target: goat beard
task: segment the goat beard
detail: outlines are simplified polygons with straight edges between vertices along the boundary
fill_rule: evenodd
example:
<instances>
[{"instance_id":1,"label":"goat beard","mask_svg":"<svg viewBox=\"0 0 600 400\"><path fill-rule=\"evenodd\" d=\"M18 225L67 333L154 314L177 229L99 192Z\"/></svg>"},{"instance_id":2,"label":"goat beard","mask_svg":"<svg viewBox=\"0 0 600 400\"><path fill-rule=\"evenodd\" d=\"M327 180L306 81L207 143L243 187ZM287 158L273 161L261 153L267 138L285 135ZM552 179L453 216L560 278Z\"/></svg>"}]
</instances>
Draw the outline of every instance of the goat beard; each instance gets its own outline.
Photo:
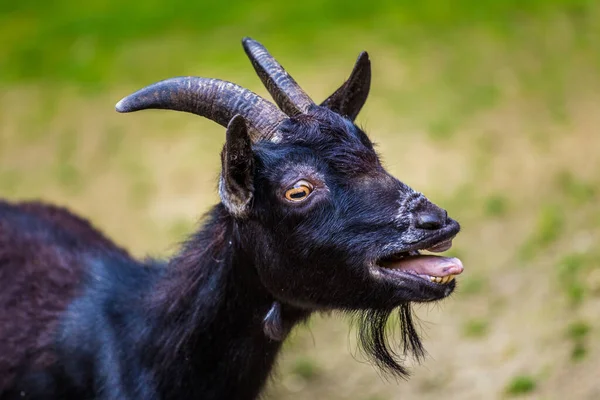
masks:
<instances>
[{"instance_id":1,"label":"goat beard","mask_svg":"<svg viewBox=\"0 0 600 400\"><path fill-rule=\"evenodd\" d=\"M382 310L372 309L357 311L354 315L354 320L357 326L358 344L361 351L385 374L405 379L409 376L409 371L402 365L410 355L419 362L424 358L426 354L415 325L410 302L397 308ZM394 334L396 330L390 326L389 320L396 310L398 314L400 331L399 344Z\"/></svg>"}]
</instances>

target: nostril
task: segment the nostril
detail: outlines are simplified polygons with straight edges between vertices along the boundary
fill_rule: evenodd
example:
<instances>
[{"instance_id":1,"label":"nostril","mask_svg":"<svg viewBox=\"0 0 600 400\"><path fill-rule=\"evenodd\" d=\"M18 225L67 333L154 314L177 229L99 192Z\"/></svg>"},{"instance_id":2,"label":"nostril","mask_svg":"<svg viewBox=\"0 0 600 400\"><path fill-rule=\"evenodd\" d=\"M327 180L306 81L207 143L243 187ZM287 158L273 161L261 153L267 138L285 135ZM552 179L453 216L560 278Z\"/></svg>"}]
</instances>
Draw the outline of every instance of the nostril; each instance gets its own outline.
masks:
<instances>
[{"instance_id":1,"label":"nostril","mask_svg":"<svg viewBox=\"0 0 600 400\"><path fill-rule=\"evenodd\" d=\"M441 215L437 213L433 212L420 212L416 220L416 227L422 229L433 230L438 229L444 226L445 218Z\"/></svg>"}]
</instances>

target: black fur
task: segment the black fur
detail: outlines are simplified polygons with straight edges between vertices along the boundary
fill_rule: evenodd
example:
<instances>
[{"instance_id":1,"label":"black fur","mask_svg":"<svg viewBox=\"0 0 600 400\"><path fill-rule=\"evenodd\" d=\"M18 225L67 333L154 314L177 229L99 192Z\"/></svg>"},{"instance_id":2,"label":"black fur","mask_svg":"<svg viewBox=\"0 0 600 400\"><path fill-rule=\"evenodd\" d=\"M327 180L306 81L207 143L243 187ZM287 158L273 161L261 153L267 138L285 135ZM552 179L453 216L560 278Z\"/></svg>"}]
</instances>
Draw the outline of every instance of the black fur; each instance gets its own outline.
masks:
<instances>
[{"instance_id":1,"label":"black fur","mask_svg":"<svg viewBox=\"0 0 600 400\"><path fill-rule=\"evenodd\" d=\"M415 214L426 209L445 216L443 211L386 172L365 133L348 120L323 107L314 107L309 113L289 119L281 129L283 136L281 143L257 142L250 151L242 144L234 167L228 168L229 157L224 152L224 186L235 184L238 198L252 198L238 213L220 203L207 215L203 227L188 240L178 254L167 262L151 261L140 263L112 244L94 245L79 242L77 230L65 225L53 224L17 205L3 209L13 221L0 231L0 241L7 238L32 245L33 252L19 253L20 261L0 249L0 273L17 275L25 267L41 270L55 268L60 258L72 260L66 272L78 277L69 281L69 300L57 316L58 325L53 350L54 361L41 366L23 361L10 384L0 390L0 398L61 399L256 399L271 371L285 334L316 311L337 310L357 315L361 347L381 369L403 377L407 372L400 363L409 352L420 358L425 354L412 320L410 303L432 301L448 296L455 284L437 285L412 276L392 277L372 274L376 259L405 250L418 243L433 243L456 235L459 225L447 216L439 230L421 229L415 225ZM314 190L306 201L296 204L285 201L285 191L299 179L311 180ZM389 344L386 332L387 319L395 312L399 314L401 346L397 351ZM49 248L58 254L34 266L35 246ZM16 215L22 215L30 222L15 222Z\"/></svg>"}]
</instances>

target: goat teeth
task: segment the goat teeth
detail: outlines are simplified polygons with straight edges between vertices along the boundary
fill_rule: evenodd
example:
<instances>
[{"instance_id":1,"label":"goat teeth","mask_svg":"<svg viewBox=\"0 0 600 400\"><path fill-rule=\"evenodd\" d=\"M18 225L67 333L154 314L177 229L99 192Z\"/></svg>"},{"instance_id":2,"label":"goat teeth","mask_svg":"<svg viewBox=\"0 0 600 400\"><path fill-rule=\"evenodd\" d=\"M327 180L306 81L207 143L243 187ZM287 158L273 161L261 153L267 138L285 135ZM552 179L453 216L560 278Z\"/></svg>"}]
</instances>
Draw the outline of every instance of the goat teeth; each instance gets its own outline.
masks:
<instances>
[{"instance_id":1,"label":"goat teeth","mask_svg":"<svg viewBox=\"0 0 600 400\"><path fill-rule=\"evenodd\" d=\"M455 279L455 275L448 275L443 277L435 276L429 276L429 280L432 282L440 284L446 284L450 282Z\"/></svg>"}]
</instances>

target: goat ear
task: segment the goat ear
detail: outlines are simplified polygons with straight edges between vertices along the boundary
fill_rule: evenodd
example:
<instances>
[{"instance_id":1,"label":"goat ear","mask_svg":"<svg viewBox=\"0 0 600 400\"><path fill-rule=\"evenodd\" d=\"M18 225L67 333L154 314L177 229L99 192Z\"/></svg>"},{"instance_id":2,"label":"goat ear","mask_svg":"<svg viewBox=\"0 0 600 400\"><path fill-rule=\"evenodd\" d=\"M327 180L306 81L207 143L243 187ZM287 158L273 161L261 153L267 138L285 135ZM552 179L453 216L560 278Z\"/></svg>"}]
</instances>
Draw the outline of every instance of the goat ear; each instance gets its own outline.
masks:
<instances>
[{"instance_id":1,"label":"goat ear","mask_svg":"<svg viewBox=\"0 0 600 400\"><path fill-rule=\"evenodd\" d=\"M252 151L250 138L245 120L241 115L235 115L227 126L226 141L224 148L221 154L222 170L219 185L219 194L224 205L233 216L243 218L248 214L253 196L254 189L253 185L254 163L254 155Z\"/></svg>"},{"instance_id":2,"label":"goat ear","mask_svg":"<svg viewBox=\"0 0 600 400\"><path fill-rule=\"evenodd\" d=\"M366 102L370 90L371 74L371 64L367 52L363 51L358 58L348 80L320 105L349 118L353 122Z\"/></svg>"}]
</instances>

